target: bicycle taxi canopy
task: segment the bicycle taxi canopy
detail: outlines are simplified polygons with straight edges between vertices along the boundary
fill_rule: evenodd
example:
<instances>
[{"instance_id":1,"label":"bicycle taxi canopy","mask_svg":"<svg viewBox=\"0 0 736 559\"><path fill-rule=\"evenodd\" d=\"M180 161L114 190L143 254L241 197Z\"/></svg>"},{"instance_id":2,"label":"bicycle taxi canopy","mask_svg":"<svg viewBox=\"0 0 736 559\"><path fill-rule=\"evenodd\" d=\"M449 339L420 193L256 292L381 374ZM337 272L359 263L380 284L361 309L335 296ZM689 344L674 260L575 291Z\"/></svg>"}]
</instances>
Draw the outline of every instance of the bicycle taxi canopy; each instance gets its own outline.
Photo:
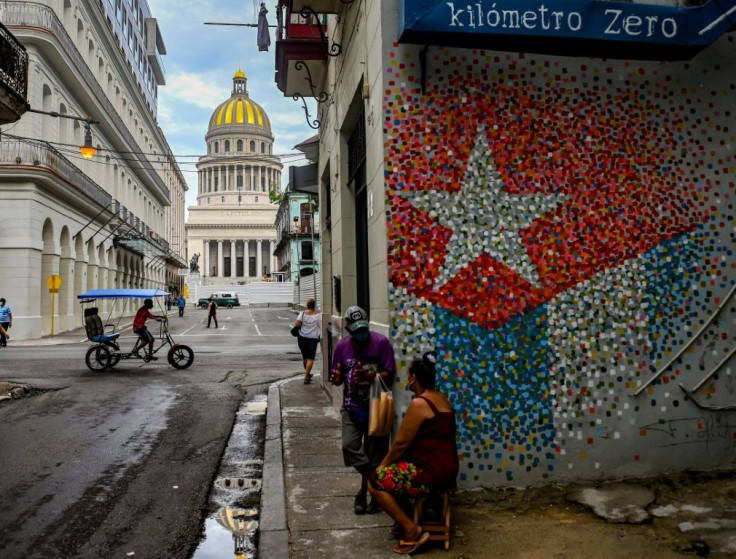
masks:
<instances>
[{"instance_id":1,"label":"bicycle taxi canopy","mask_svg":"<svg viewBox=\"0 0 736 559\"><path fill-rule=\"evenodd\" d=\"M91 302L97 299L134 299L139 298L144 299L170 295L169 292L159 289L134 289L94 289L82 294L76 296L81 302Z\"/></svg>"}]
</instances>

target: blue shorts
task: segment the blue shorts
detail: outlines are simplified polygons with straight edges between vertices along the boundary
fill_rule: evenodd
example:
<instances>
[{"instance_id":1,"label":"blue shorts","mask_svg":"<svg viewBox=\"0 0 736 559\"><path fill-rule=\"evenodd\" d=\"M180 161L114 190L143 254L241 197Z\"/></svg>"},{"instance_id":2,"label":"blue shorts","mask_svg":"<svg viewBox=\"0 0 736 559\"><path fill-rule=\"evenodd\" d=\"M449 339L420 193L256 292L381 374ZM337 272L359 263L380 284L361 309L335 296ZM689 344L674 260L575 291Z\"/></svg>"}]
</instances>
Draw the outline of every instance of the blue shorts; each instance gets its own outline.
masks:
<instances>
[{"instance_id":1,"label":"blue shorts","mask_svg":"<svg viewBox=\"0 0 736 559\"><path fill-rule=\"evenodd\" d=\"M319 344L319 338L309 338L299 335L298 340L298 346L301 352L303 359L314 360L316 355L316 351Z\"/></svg>"},{"instance_id":2,"label":"blue shorts","mask_svg":"<svg viewBox=\"0 0 736 559\"><path fill-rule=\"evenodd\" d=\"M153 343L154 340L152 335L151 334L148 330L146 326L144 326L135 331L134 333L138 335L140 339L148 343Z\"/></svg>"}]
</instances>

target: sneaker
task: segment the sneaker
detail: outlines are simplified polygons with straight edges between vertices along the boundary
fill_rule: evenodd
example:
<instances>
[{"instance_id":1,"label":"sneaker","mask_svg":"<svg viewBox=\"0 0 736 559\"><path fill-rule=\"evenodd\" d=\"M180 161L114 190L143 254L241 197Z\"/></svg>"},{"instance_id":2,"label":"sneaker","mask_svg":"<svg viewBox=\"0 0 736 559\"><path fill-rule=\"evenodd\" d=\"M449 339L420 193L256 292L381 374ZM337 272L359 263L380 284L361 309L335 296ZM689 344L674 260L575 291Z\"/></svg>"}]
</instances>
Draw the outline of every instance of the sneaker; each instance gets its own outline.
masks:
<instances>
[{"instance_id":1,"label":"sneaker","mask_svg":"<svg viewBox=\"0 0 736 559\"><path fill-rule=\"evenodd\" d=\"M367 509L367 498L366 494L356 494L354 502L354 513L357 515L361 515L366 513Z\"/></svg>"},{"instance_id":2,"label":"sneaker","mask_svg":"<svg viewBox=\"0 0 736 559\"><path fill-rule=\"evenodd\" d=\"M381 507L377 504L373 498L372 497L365 511L366 514L376 514L382 511Z\"/></svg>"},{"instance_id":3,"label":"sneaker","mask_svg":"<svg viewBox=\"0 0 736 559\"><path fill-rule=\"evenodd\" d=\"M159 358L154 355L148 355L147 357L149 361L154 360L159 360L157 359Z\"/></svg>"},{"instance_id":4,"label":"sneaker","mask_svg":"<svg viewBox=\"0 0 736 559\"><path fill-rule=\"evenodd\" d=\"M139 359L143 359L143 358L138 351L132 351L131 354L132 357Z\"/></svg>"}]
</instances>

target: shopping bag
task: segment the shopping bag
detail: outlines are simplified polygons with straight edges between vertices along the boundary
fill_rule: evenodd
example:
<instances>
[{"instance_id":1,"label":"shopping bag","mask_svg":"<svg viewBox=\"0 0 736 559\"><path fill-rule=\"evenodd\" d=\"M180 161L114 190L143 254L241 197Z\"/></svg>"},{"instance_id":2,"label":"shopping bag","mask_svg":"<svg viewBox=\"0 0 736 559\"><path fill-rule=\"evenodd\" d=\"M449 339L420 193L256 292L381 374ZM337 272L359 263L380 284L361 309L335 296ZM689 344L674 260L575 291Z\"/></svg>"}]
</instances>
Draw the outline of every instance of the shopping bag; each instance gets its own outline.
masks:
<instances>
[{"instance_id":1,"label":"shopping bag","mask_svg":"<svg viewBox=\"0 0 736 559\"><path fill-rule=\"evenodd\" d=\"M383 436L388 435L391 431L394 412L394 405L392 392L388 388L380 374L376 374L375 378L371 387L369 414L369 436Z\"/></svg>"}]
</instances>

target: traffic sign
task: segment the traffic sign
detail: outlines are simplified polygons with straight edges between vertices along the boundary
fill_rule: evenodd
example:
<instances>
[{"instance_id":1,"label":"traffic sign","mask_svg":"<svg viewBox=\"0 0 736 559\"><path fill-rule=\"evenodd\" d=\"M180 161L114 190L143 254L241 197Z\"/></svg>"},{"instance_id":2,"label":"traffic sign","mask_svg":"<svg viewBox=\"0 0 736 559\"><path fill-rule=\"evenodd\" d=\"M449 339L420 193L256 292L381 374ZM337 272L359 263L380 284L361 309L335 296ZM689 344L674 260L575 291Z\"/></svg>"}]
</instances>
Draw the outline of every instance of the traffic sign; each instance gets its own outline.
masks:
<instances>
[{"instance_id":1,"label":"traffic sign","mask_svg":"<svg viewBox=\"0 0 736 559\"><path fill-rule=\"evenodd\" d=\"M53 274L55 275L50 275L47 279L47 285L50 290L56 290L57 293L61 286L62 282L61 276Z\"/></svg>"}]
</instances>

